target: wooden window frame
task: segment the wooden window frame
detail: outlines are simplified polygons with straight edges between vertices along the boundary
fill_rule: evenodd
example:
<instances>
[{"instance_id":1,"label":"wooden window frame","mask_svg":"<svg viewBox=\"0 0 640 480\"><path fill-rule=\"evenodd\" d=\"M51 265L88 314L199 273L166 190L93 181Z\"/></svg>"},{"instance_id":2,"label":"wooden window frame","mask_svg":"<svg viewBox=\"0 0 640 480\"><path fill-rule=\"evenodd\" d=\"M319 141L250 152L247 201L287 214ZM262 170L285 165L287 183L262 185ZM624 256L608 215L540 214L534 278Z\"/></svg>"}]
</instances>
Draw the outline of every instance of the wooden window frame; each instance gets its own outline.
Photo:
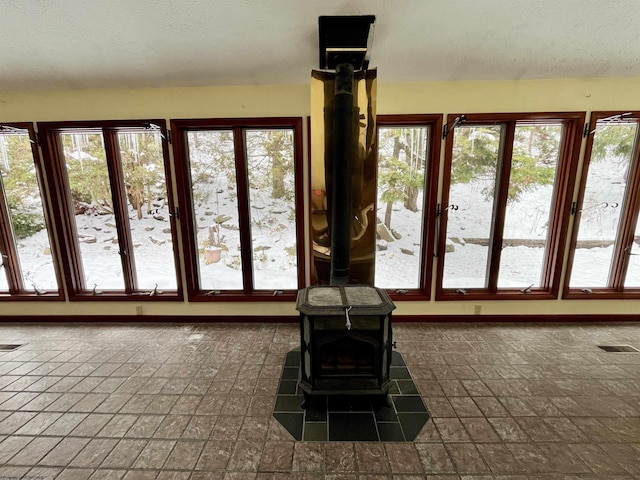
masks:
<instances>
[{"instance_id":1,"label":"wooden window frame","mask_svg":"<svg viewBox=\"0 0 640 480\"><path fill-rule=\"evenodd\" d=\"M630 288L624 288L624 282L630 259L630 250L633 242L636 225L640 211L640 111L621 110L623 111L598 111L592 112L586 133L587 137L577 201L574 206L573 230L571 240L563 291L563 299L595 300L610 299L640 299L640 287ZM625 120L638 124L638 132L632 156L628 182L622 207L616 240L607 287L587 288L573 288L569 286L578 237L580 221L593 145L597 123L603 119L612 117L618 115L625 115Z\"/></svg>"},{"instance_id":2,"label":"wooden window frame","mask_svg":"<svg viewBox=\"0 0 640 480\"><path fill-rule=\"evenodd\" d=\"M178 248L171 170L168 145L169 133L166 127L166 121L162 119L149 119L147 120L94 121L42 122L37 123L39 135L43 140L42 146L51 197L53 217L61 244L60 255L64 279L70 301L102 301L109 300L152 301L183 300L181 272ZM169 218L173 241L173 250L177 289L151 293L150 289L138 289L136 284L135 265L132 256L120 255L125 286L124 290L106 290L97 295L85 284L78 240L73 227L74 223L73 205L69 193L69 182L66 173L65 160L60 134L93 130L103 135L106 158L118 235L120 252L134 251L129 229L125 228L127 215L126 194L123 187L121 163L117 137L118 133L139 129L158 129L162 138L163 160L168 207L171 214Z\"/></svg>"},{"instance_id":3,"label":"wooden window frame","mask_svg":"<svg viewBox=\"0 0 640 480\"><path fill-rule=\"evenodd\" d=\"M36 301L47 300L64 300L64 292L57 246L55 239L55 228L50 209L50 203L47 198L42 158L38 148L38 138L33 124L26 122L2 122L1 126L24 131L28 136L31 143L31 149L35 170L36 178L40 192L45 223L47 230L55 277L58 285L57 291L40 293L26 289L23 282L14 236L9 228L0 229L0 253L7 256L3 260L7 275L9 291L0 293L0 300L7 300L11 301L20 300ZM2 185L0 184L0 225L10 225L9 210Z\"/></svg>"},{"instance_id":4,"label":"wooden window frame","mask_svg":"<svg viewBox=\"0 0 640 480\"><path fill-rule=\"evenodd\" d=\"M463 126L505 124L506 130L503 137L498 161L499 179L496 184L497 207L496 222L492 227L489 252L489 266L488 288L468 288L461 294L458 288L443 288L443 281L448 213L447 209L443 208L439 218L438 255L436 282L436 300L534 300L553 299L558 298L563 261L563 256L571 210L571 205L582 137L582 131L585 120L585 112L568 112L544 113L465 114ZM562 123L564 127L561 141L555 186L553 193L548 238L543 264L542 285L525 292L517 288L497 288L498 280L509 179L515 128L518 123L534 123L547 124L553 122ZM451 176L451 171L456 120L462 114L448 114L446 125L451 127L446 136L443 181L441 205L448 205Z\"/></svg>"},{"instance_id":5,"label":"wooden window frame","mask_svg":"<svg viewBox=\"0 0 640 480\"><path fill-rule=\"evenodd\" d=\"M298 290L304 287L305 277L304 232L303 166L302 117L263 117L259 118L189 119L171 119L171 129L174 133L173 152L176 163L176 173L179 203L181 207L181 233L184 256L188 299L193 302L238 301L294 301ZM248 174L246 167L245 131L260 129L286 129L293 131L296 220L297 290L258 290L254 289L252 258ZM194 131L210 131L213 130L224 130L233 132L238 201L243 289L212 291L200 287L197 242L194 218L195 213L191 199L191 183L187 150L187 133Z\"/></svg>"},{"instance_id":6,"label":"wooden window frame","mask_svg":"<svg viewBox=\"0 0 640 480\"><path fill-rule=\"evenodd\" d=\"M424 172L427 177L424 185L425 193L423 197L422 249L421 250L419 287L414 289L386 289L392 300L401 301L409 300L424 301L431 299L431 286L432 274L435 252L437 191L439 174L443 118L442 114L400 114L398 115L377 115L376 120L376 153L378 148L378 136L379 128L429 127L429 136L427 148L428 154L426 158L427 163Z\"/></svg>"}]
</instances>

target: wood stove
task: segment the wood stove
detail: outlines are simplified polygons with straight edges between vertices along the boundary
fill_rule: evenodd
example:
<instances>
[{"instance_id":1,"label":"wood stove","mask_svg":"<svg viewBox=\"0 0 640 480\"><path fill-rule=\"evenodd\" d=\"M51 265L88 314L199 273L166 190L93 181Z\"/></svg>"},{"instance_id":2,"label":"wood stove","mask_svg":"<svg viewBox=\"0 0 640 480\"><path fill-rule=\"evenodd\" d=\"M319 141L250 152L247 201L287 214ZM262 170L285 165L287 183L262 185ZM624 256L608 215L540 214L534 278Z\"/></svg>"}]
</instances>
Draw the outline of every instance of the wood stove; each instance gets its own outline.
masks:
<instances>
[{"instance_id":1,"label":"wood stove","mask_svg":"<svg viewBox=\"0 0 640 480\"><path fill-rule=\"evenodd\" d=\"M346 285L342 286L313 286L298 292L296 308L300 313L301 355L299 385L305 397L305 404L309 395L331 395L336 394L359 395L387 395L391 386L390 368L393 343L391 313L395 307L386 292L375 287Z\"/></svg>"},{"instance_id":2,"label":"wood stove","mask_svg":"<svg viewBox=\"0 0 640 480\"><path fill-rule=\"evenodd\" d=\"M355 394L360 395L387 395L391 386L390 371L392 342L391 313L395 307L385 291L364 284L373 283L375 251L375 110L376 72L368 69L368 48L371 42L374 16L320 17L319 23L321 43L320 49L321 71L312 71L312 106L315 120L311 122L313 135L312 168L314 254L317 275L325 272L326 259L330 260L329 278L317 278L319 285L300 290L296 307L301 316L301 360L299 386L307 402L309 395Z\"/></svg>"}]
</instances>

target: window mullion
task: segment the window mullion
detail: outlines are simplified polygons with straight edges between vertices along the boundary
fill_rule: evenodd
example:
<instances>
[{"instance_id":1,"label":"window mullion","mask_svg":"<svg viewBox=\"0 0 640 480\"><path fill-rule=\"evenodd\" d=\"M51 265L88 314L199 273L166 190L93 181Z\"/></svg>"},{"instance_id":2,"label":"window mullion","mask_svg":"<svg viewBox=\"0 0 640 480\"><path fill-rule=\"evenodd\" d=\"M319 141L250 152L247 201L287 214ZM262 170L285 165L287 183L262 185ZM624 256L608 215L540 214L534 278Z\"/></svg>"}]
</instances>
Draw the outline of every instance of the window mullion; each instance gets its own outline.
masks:
<instances>
[{"instance_id":1,"label":"window mullion","mask_svg":"<svg viewBox=\"0 0 640 480\"><path fill-rule=\"evenodd\" d=\"M252 256L252 247L251 236L248 174L246 164L246 143L243 127L233 127L234 144L234 148L236 167L236 176L238 201L241 254L241 260L243 280L243 292L248 295L254 290Z\"/></svg>"},{"instance_id":2,"label":"window mullion","mask_svg":"<svg viewBox=\"0 0 640 480\"><path fill-rule=\"evenodd\" d=\"M43 162L39 148L40 144L38 135L32 124L28 128L37 180L39 190L42 201L42 208L49 241L50 251L52 255L53 267L55 273L58 295L62 294L63 290L63 282L61 276L63 269L60 265L60 256L55 237L58 233L55 229L55 224L54 220L55 216L52 212L52 206L50 190L51 186L47 184Z\"/></svg>"},{"instance_id":3,"label":"window mullion","mask_svg":"<svg viewBox=\"0 0 640 480\"><path fill-rule=\"evenodd\" d=\"M491 236L489 240L489 258L487 264L487 268L488 290L494 294L497 290L500 261L504 232L504 227L509 187L510 175L515 134L516 122L507 122L503 130L503 136L500 148L498 167L496 178L496 194L494 197L494 207L493 212Z\"/></svg>"},{"instance_id":4,"label":"window mullion","mask_svg":"<svg viewBox=\"0 0 640 480\"><path fill-rule=\"evenodd\" d=\"M570 182L574 182L576 173L572 168L572 153L577 133L576 121L562 121L562 134L559 155L559 164L557 170L557 176L552 203L552 211L549 223L549 230L547 236L547 246L545 250L541 284L545 289L554 288L552 282L555 277L559 281L559 272L555 271L556 267L555 254L562 245L561 239L562 235L561 217L568 213L568 202L573 197L567 192L571 191Z\"/></svg>"},{"instance_id":5,"label":"window mullion","mask_svg":"<svg viewBox=\"0 0 640 480\"><path fill-rule=\"evenodd\" d=\"M423 210L424 214L422 235L423 247L422 255L423 259L422 264L422 271L420 279L421 288L430 298L432 294L431 291L432 272L434 259L434 247L439 240L436 236L439 233L435 223L440 221L436 214L440 161L442 121L442 117L434 119L429 125L428 142L427 149L428 153L427 162L425 173L428 177L424 185L427 192L423 199ZM436 251L436 256L440 253Z\"/></svg>"},{"instance_id":6,"label":"window mullion","mask_svg":"<svg viewBox=\"0 0 640 480\"><path fill-rule=\"evenodd\" d=\"M114 215L119 243L119 251L123 270L123 274L126 292L131 293L137 289L137 279L133 257L133 244L129 227L126 203L126 196L124 178L121 165L118 140L117 135L118 131L114 129L105 128L103 132L104 138L106 156L112 195Z\"/></svg>"},{"instance_id":7,"label":"window mullion","mask_svg":"<svg viewBox=\"0 0 640 480\"><path fill-rule=\"evenodd\" d=\"M617 234L609 279L609 287L619 291L623 291L626 274L629 264L631 248L634 240L635 228L638 218L640 206L640 129L636 135L634 146L634 156L631 167L629 170L629 184L626 194L619 227Z\"/></svg>"},{"instance_id":8,"label":"window mullion","mask_svg":"<svg viewBox=\"0 0 640 480\"><path fill-rule=\"evenodd\" d=\"M453 162L453 149L455 133L455 129L446 136L444 150L445 150L441 200L442 204L437 204L436 219L437 226L435 235L437 235L436 242L436 248L434 257L437 257L436 268L436 294L441 294L444 289L444 261L446 253L446 244L448 220L448 209L451 186L451 174ZM440 132L434 132L437 136Z\"/></svg>"},{"instance_id":9,"label":"window mullion","mask_svg":"<svg viewBox=\"0 0 640 480\"><path fill-rule=\"evenodd\" d=\"M4 225L7 227L0 229L0 265L2 265L6 273L10 294L14 294L24 290L24 286L22 280L15 243L10 226L11 226L8 206L5 193L3 182L0 180L0 224Z\"/></svg>"},{"instance_id":10,"label":"window mullion","mask_svg":"<svg viewBox=\"0 0 640 480\"><path fill-rule=\"evenodd\" d=\"M11 217L6 192L4 185L4 179L0 175L0 225L4 225L5 228L0 229L0 264L5 269L10 295L24 290L16 246L14 236L11 226Z\"/></svg>"},{"instance_id":11,"label":"window mullion","mask_svg":"<svg viewBox=\"0 0 640 480\"><path fill-rule=\"evenodd\" d=\"M80 255L80 250L77 237L73 232L74 219L73 208L73 203L71 199L69 181L65 173L66 169L63 144L60 131L39 128L46 138L46 145L43 149L45 167L48 171L48 180L55 221L59 224L62 235L61 247L62 268L64 272L67 291L70 295L86 289L84 273Z\"/></svg>"}]
</instances>

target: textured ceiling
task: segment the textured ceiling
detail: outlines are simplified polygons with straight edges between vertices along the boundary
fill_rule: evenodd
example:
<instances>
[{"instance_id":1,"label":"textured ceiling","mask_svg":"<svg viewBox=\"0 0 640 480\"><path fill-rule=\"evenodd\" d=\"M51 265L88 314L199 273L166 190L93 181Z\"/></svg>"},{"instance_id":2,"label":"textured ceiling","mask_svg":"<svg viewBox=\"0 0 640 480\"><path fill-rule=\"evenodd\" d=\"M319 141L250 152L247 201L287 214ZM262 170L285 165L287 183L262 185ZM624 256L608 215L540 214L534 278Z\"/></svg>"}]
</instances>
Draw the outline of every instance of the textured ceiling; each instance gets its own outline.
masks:
<instances>
[{"instance_id":1,"label":"textured ceiling","mask_svg":"<svg viewBox=\"0 0 640 480\"><path fill-rule=\"evenodd\" d=\"M291 84L308 83L310 70L318 67L318 17L322 15L376 15L370 66L378 68L378 82L504 79L618 77L640 77L640 3L636 0L215 0L0 0L0 90L66 89L85 88L228 85L239 84Z\"/></svg>"}]
</instances>

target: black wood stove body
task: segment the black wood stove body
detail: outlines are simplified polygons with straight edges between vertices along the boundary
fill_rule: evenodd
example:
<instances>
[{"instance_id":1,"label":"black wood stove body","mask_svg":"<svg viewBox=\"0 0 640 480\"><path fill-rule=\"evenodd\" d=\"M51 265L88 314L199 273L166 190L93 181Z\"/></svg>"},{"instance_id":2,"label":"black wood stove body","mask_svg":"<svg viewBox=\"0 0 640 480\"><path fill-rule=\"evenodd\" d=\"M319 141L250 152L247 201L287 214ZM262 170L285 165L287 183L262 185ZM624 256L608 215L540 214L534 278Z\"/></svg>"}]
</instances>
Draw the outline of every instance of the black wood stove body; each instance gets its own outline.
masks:
<instances>
[{"instance_id":1,"label":"black wood stove body","mask_svg":"<svg viewBox=\"0 0 640 480\"><path fill-rule=\"evenodd\" d=\"M391 312L396 308L385 291L370 286L313 286L298 292L296 308L300 313L301 355L299 385L305 397L305 404L309 395L387 395L391 386L390 369L393 344Z\"/></svg>"}]
</instances>

